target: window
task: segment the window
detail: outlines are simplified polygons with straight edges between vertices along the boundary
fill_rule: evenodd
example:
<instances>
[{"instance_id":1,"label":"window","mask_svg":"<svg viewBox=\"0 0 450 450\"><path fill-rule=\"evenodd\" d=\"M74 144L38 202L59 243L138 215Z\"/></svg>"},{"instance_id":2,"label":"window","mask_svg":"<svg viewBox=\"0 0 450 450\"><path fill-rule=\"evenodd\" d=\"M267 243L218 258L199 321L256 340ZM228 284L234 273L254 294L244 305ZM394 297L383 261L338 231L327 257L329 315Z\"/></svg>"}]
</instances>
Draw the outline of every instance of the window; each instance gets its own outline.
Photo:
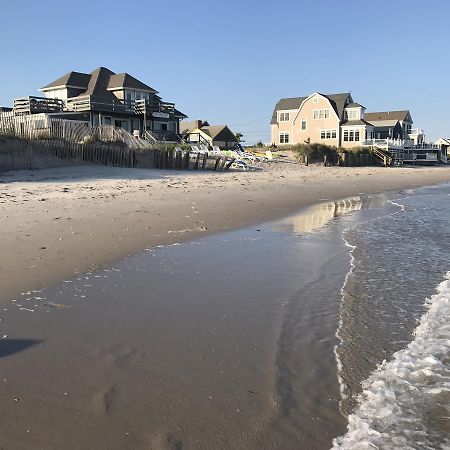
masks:
<instances>
[{"instance_id":1,"label":"window","mask_svg":"<svg viewBox=\"0 0 450 450\"><path fill-rule=\"evenodd\" d=\"M360 139L360 131L358 130L344 130L343 135L343 140L347 142L352 142L361 140Z\"/></svg>"},{"instance_id":2,"label":"window","mask_svg":"<svg viewBox=\"0 0 450 450\"><path fill-rule=\"evenodd\" d=\"M337 136L337 130L335 129L329 129L325 130L321 130L320 135L320 139L331 139L331 138L335 139Z\"/></svg>"},{"instance_id":3,"label":"window","mask_svg":"<svg viewBox=\"0 0 450 450\"><path fill-rule=\"evenodd\" d=\"M358 113L358 111L354 109L347 111L349 121L350 120L358 119L359 118Z\"/></svg>"},{"instance_id":4,"label":"window","mask_svg":"<svg viewBox=\"0 0 450 450\"><path fill-rule=\"evenodd\" d=\"M313 112L313 116L314 120L322 119L326 119L329 118L329 113L330 113L329 109L321 109L319 110L314 110Z\"/></svg>"},{"instance_id":5,"label":"window","mask_svg":"<svg viewBox=\"0 0 450 450\"><path fill-rule=\"evenodd\" d=\"M306 118L302 118L301 123L301 130L307 130L307 120Z\"/></svg>"},{"instance_id":6,"label":"window","mask_svg":"<svg viewBox=\"0 0 450 450\"><path fill-rule=\"evenodd\" d=\"M280 113L279 114L279 120L280 122L285 121L289 121L289 116L291 115L287 112L282 112Z\"/></svg>"},{"instance_id":7,"label":"window","mask_svg":"<svg viewBox=\"0 0 450 450\"><path fill-rule=\"evenodd\" d=\"M289 143L289 133L285 132L281 132L279 136L280 140L280 144L285 144Z\"/></svg>"},{"instance_id":8,"label":"window","mask_svg":"<svg viewBox=\"0 0 450 450\"><path fill-rule=\"evenodd\" d=\"M318 99L319 100L317 96L316 95L313 99L313 103L318 103Z\"/></svg>"}]
</instances>

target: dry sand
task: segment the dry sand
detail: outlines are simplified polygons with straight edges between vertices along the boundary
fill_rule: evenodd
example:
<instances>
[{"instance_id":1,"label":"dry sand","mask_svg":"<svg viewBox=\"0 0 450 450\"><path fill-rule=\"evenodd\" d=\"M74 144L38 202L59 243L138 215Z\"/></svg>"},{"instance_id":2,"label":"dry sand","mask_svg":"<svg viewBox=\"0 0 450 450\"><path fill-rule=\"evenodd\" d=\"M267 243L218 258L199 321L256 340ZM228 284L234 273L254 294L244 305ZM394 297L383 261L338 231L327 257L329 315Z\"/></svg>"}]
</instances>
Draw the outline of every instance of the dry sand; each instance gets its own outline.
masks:
<instances>
[{"instance_id":1,"label":"dry sand","mask_svg":"<svg viewBox=\"0 0 450 450\"><path fill-rule=\"evenodd\" d=\"M150 246L178 242L199 236L281 217L326 199L337 199L361 193L370 193L429 185L450 180L450 168L443 167L421 168L389 168L367 167L346 168L315 166L308 167L280 162L265 165L265 170L258 172L181 172L84 166L5 174L0 179L1 254L0 265L0 302L8 301L15 295L26 290L43 288L65 277L104 265Z\"/></svg>"}]
</instances>

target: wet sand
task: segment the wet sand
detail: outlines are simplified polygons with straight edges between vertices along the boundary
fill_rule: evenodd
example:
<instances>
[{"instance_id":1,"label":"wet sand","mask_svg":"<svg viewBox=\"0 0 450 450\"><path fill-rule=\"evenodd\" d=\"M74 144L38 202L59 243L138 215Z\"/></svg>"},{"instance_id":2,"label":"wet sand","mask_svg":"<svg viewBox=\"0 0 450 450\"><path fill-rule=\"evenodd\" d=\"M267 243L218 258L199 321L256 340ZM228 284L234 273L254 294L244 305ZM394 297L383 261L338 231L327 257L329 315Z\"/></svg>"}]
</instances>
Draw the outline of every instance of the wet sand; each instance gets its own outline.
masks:
<instances>
[{"instance_id":1,"label":"wet sand","mask_svg":"<svg viewBox=\"0 0 450 450\"><path fill-rule=\"evenodd\" d=\"M450 180L450 168L329 168L282 163L265 165L265 172L247 173L193 173L83 166L16 173L0 177L0 240L1 244L0 275L0 303L8 300L17 293L31 289L40 289L71 275L100 267L150 246L184 241L196 237L282 217L325 199L338 199L364 192L368 193L414 187Z\"/></svg>"},{"instance_id":2,"label":"wet sand","mask_svg":"<svg viewBox=\"0 0 450 450\"><path fill-rule=\"evenodd\" d=\"M0 383L0 444L9 449L243 449L322 449L331 447L331 439L345 430L345 422L338 412L339 392L333 351L338 320L340 287L348 269L348 253L343 241L335 239L339 224L320 230L335 217L333 208L327 206L279 223L262 225L193 241L181 245L154 248L125 259L111 267L63 281L44 291L24 293L6 305L2 313L0 348L2 379Z\"/></svg>"}]
</instances>

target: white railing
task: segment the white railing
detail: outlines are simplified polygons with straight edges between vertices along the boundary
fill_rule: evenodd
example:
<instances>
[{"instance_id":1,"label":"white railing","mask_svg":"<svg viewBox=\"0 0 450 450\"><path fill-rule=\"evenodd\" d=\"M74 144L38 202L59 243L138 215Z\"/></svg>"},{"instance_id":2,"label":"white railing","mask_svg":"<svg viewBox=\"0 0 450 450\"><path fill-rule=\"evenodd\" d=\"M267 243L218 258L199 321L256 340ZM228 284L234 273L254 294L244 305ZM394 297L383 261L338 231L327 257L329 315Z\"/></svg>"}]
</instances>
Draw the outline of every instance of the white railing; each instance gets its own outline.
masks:
<instances>
[{"instance_id":1,"label":"white railing","mask_svg":"<svg viewBox=\"0 0 450 450\"><path fill-rule=\"evenodd\" d=\"M406 134L409 135L423 135L425 130L417 128L413 128L413 129L406 130Z\"/></svg>"},{"instance_id":2,"label":"white railing","mask_svg":"<svg viewBox=\"0 0 450 450\"><path fill-rule=\"evenodd\" d=\"M363 143L363 145L368 146L373 146L386 149L393 148L401 149L405 147L405 140L396 139L392 139L386 138L388 139L366 139Z\"/></svg>"}]
</instances>

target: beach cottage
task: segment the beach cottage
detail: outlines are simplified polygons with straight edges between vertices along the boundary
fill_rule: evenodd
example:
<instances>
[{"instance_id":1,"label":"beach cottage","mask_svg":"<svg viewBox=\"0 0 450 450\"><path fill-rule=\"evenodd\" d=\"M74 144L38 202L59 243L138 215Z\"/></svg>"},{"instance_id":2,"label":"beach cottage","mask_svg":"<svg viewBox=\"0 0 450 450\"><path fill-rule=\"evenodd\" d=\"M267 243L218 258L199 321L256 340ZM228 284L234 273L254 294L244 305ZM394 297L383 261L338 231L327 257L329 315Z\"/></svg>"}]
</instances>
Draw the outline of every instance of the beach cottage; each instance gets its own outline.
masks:
<instances>
[{"instance_id":1,"label":"beach cottage","mask_svg":"<svg viewBox=\"0 0 450 450\"><path fill-rule=\"evenodd\" d=\"M92 125L112 125L141 136L148 134L155 140L179 142L179 121L187 116L175 108L175 104L163 101L155 89L127 73L115 73L106 67L100 67L89 73L85 73L72 71L58 78L40 89L44 97L27 97L14 100L14 115L48 114L55 117L88 122Z\"/></svg>"}]
</instances>

